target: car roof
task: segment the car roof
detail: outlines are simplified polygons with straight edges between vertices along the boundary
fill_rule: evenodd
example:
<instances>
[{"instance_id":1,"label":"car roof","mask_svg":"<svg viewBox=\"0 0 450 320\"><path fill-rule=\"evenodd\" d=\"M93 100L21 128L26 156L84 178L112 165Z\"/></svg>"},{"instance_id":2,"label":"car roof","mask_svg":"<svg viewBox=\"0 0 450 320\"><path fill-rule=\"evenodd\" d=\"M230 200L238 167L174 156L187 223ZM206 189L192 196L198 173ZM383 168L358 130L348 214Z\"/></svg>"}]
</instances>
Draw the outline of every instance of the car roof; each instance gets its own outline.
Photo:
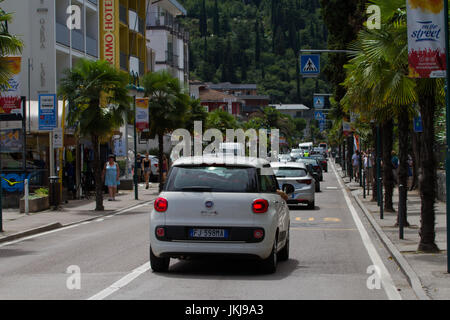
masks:
<instances>
[{"instance_id":1,"label":"car roof","mask_svg":"<svg viewBox=\"0 0 450 320\"><path fill-rule=\"evenodd\" d=\"M294 162L272 162L270 164L272 168L289 167L295 167L299 168L306 169L306 167L304 163Z\"/></svg>"},{"instance_id":2,"label":"car roof","mask_svg":"<svg viewBox=\"0 0 450 320\"><path fill-rule=\"evenodd\" d=\"M176 160L173 164L173 166L184 166L204 164L212 165L215 164L224 164L232 166L241 166L259 168L268 165L270 161L260 158L249 157L235 156L229 156L229 155L221 157L218 155L204 155L206 156L183 157Z\"/></svg>"}]
</instances>

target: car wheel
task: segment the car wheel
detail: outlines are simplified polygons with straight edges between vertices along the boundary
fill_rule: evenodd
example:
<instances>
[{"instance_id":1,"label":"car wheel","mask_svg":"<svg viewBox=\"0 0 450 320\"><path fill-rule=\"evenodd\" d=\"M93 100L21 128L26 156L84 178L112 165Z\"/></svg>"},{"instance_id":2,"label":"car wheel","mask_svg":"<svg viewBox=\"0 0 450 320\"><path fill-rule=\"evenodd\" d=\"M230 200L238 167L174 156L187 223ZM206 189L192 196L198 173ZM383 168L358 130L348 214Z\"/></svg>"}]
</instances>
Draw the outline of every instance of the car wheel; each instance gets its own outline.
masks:
<instances>
[{"instance_id":1,"label":"car wheel","mask_svg":"<svg viewBox=\"0 0 450 320\"><path fill-rule=\"evenodd\" d=\"M151 267L154 272L167 272L169 267L170 259L171 258L160 258L154 255L152 250L150 246L150 263Z\"/></svg>"},{"instance_id":2,"label":"car wheel","mask_svg":"<svg viewBox=\"0 0 450 320\"><path fill-rule=\"evenodd\" d=\"M263 273L270 274L272 274L276 272L278 256L277 258L277 246L278 240L276 236L271 253L268 258L264 259L261 264L261 268Z\"/></svg>"},{"instance_id":3,"label":"car wheel","mask_svg":"<svg viewBox=\"0 0 450 320\"><path fill-rule=\"evenodd\" d=\"M285 245L282 250L278 253L278 257L279 261L287 261L289 258L289 229L287 232L287 237Z\"/></svg>"},{"instance_id":4,"label":"car wheel","mask_svg":"<svg viewBox=\"0 0 450 320\"><path fill-rule=\"evenodd\" d=\"M314 210L315 208L315 201L313 201L309 203L308 204L307 208L311 210Z\"/></svg>"}]
</instances>

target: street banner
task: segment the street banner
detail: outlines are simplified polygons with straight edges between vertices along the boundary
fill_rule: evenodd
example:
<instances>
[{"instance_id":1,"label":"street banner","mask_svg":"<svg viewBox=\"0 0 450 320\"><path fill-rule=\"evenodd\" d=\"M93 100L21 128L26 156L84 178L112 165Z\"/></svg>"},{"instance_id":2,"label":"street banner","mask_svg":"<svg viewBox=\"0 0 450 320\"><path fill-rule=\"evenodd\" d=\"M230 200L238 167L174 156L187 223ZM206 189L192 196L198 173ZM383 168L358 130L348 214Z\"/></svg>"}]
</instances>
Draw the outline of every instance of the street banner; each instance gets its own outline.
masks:
<instances>
[{"instance_id":1,"label":"street banner","mask_svg":"<svg viewBox=\"0 0 450 320\"><path fill-rule=\"evenodd\" d=\"M148 113L149 98L136 98L136 129L141 132L146 131L148 131L149 127L149 111Z\"/></svg>"},{"instance_id":2,"label":"street banner","mask_svg":"<svg viewBox=\"0 0 450 320\"><path fill-rule=\"evenodd\" d=\"M57 120L58 110L56 94L41 94L38 96L39 102L39 130L47 131L51 131L55 128L57 128Z\"/></svg>"},{"instance_id":3,"label":"street banner","mask_svg":"<svg viewBox=\"0 0 450 320\"><path fill-rule=\"evenodd\" d=\"M409 76L412 78L444 78L446 75L446 62L445 29L444 0L407 0L408 47L409 59Z\"/></svg>"},{"instance_id":4,"label":"street banner","mask_svg":"<svg viewBox=\"0 0 450 320\"><path fill-rule=\"evenodd\" d=\"M354 135L354 150L356 150L360 151L360 137L356 135Z\"/></svg>"},{"instance_id":5,"label":"street banner","mask_svg":"<svg viewBox=\"0 0 450 320\"><path fill-rule=\"evenodd\" d=\"M0 147L1 153L15 153L22 152L23 150L23 140L22 129L8 129L4 130L0 130Z\"/></svg>"},{"instance_id":6,"label":"street banner","mask_svg":"<svg viewBox=\"0 0 450 320\"><path fill-rule=\"evenodd\" d=\"M352 129L351 131L351 123L346 121L343 121L343 131L344 135L346 135L350 133L351 133Z\"/></svg>"},{"instance_id":7,"label":"street banner","mask_svg":"<svg viewBox=\"0 0 450 320\"><path fill-rule=\"evenodd\" d=\"M21 96L20 85L21 61L21 57L2 57L1 59L4 63L8 65L11 72L12 76L8 81L9 87L5 88L0 88L0 116L9 115L18 115L22 116Z\"/></svg>"}]
</instances>

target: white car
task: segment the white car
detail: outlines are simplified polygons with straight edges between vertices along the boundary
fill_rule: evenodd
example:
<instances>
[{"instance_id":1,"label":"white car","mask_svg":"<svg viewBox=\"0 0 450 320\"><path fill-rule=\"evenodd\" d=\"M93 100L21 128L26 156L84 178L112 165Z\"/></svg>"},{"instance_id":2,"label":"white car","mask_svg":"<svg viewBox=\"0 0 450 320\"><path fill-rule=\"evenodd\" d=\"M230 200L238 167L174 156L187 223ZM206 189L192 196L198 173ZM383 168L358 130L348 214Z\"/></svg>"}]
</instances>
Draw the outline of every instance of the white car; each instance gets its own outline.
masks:
<instances>
[{"instance_id":1,"label":"white car","mask_svg":"<svg viewBox=\"0 0 450 320\"><path fill-rule=\"evenodd\" d=\"M155 201L150 220L150 261L152 269L156 272L164 272L168 270L170 259L213 255L224 256L228 255L255 258L261 261L262 270L267 273L275 273L278 260L287 260L289 256L289 209L286 203L277 192L278 183L268 161L256 158L234 157L219 161L217 157L209 156L207 157L186 157L178 159L172 166L163 190Z\"/></svg>"},{"instance_id":2,"label":"white car","mask_svg":"<svg viewBox=\"0 0 450 320\"><path fill-rule=\"evenodd\" d=\"M279 183L279 188L284 190L286 185L290 185L294 187L294 192L289 194L289 200L287 201L288 205L296 205L307 204L309 209L315 209L315 178L311 176L304 163L294 162L280 162L278 163L271 163L271 167L272 167Z\"/></svg>"}]
</instances>

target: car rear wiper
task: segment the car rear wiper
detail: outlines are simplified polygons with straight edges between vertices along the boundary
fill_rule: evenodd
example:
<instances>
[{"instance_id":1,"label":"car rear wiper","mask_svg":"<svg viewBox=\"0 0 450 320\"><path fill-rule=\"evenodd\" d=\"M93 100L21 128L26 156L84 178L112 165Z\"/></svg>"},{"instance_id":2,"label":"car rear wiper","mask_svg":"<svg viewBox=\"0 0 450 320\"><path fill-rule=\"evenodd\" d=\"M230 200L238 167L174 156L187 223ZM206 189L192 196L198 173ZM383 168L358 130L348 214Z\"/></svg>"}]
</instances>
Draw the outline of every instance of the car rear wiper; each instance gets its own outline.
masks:
<instances>
[{"instance_id":1,"label":"car rear wiper","mask_svg":"<svg viewBox=\"0 0 450 320\"><path fill-rule=\"evenodd\" d=\"M212 187L202 186L192 186L188 187L185 187L181 188L181 191L190 191L207 192L211 192L213 188Z\"/></svg>"}]
</instances>

